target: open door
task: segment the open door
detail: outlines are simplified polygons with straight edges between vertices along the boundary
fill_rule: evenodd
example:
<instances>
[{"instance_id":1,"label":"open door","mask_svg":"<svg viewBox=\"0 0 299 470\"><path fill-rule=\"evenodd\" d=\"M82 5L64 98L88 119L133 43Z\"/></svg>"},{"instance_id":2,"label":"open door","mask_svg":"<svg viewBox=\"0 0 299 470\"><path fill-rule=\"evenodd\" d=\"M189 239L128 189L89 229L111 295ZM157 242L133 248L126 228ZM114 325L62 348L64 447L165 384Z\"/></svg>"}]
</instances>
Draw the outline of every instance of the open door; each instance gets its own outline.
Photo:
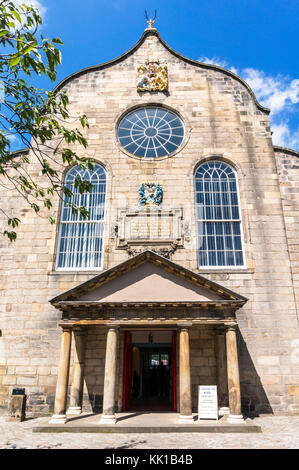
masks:
<instances>
[{"instance_id":1,"label":"open door","mask_svg":"<svg viewBox=\"0 0 299 470\"><path fill-rule=\"evenodd\" d=\"M172 331L171 341L166 344L158 343L136 343L132 344L132 332L126 331L124 337L123 387L122 408L123 411L133 410L171 411L177 411L177 378L176 371L177 367L176 354L176 331ZM140 380L137 395L134 389L133 370L134 363L133 362L133 346L137 349L140 359L138 374Z\"/></svg>"},{"instance_id":2,"label":"open door","mask_svg":"<svg viewBox=\"0 0 299 470\"><path fill-rule=\"evenodd\" d=\"M123 375L123 389L122 410L124 411L128 410L130 406L131 396L131 392L132 370L132 339L130 331L126 331L124 338L124 352Z\"/></svg>"}]
</instances>

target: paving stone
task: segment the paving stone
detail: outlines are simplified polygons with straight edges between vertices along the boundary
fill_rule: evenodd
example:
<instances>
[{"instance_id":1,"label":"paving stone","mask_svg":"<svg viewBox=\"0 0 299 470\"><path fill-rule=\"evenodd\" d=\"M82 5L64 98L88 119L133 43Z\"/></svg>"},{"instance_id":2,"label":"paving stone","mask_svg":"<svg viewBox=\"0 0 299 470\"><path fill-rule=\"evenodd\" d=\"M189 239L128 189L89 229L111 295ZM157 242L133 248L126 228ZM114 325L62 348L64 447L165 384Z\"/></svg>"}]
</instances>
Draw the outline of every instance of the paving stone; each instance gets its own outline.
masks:
<instances>
[{"instance_id":1,"label":"paving stone","mask_svg":"<svg viewBox=\"0 0 299 470\"><path fill-rule=\"evenodd\" d=\"M187 433L127 434L69 434L65 433L57 435L32 433L32 428L39 424L44 418L29 419L23 422L17 423L6 422L4 416L0 416L0 449L299 449L299 416L282 416L264 415L253 420L262 427L262 433L254 434L224 434L218 433L212 434L202 433L198 435Z\"/></svg>"}]
</instances>

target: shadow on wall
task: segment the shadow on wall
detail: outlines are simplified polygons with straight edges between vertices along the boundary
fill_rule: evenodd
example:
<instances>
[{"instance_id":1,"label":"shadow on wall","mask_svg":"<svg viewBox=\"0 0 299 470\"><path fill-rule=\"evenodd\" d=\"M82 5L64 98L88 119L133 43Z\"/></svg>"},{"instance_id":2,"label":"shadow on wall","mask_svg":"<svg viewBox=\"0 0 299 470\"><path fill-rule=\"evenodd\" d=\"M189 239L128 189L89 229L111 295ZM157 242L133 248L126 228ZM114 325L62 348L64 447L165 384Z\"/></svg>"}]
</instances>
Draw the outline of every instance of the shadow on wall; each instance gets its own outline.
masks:
<instances>
[{"instance_id":1,"label":"shadow on wall","mask_svg":"<svg viewBox=\"0 0 299 470\"><path fill-rule=\"evenodd\" d=\"M242 413L249 417L255 417L262 413L266 413L273 414L273 411L253 362L242 334L238 331L237 341L238 343L238 351L239 365L242 408Z\"/></svg>"},{"instance_id":2,"label":"shadow on wall","mask_svg":"<svg viewBox=\"0 0 299 470\"><path fill-rule=\"evenodd\" d=\"M82 409L84 413L85 412L91 411L94 413L102 413L103 403L103 395L97 394L92 392L83 396L83 405Z\"/></svg>"}]
</instances>

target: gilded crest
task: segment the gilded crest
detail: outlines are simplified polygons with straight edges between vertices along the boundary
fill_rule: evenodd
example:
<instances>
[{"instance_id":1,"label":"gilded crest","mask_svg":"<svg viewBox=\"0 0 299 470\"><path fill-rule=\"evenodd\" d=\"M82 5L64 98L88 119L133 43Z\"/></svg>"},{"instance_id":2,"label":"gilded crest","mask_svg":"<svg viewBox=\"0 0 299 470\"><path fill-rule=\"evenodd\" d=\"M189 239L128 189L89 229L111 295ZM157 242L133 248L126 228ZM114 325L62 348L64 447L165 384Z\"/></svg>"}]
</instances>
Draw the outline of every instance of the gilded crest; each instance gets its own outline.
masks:
<instances>
[{"instance_id":1,"label":"gilded crest","mask_svg":"<svg viewBox=\"0 0 299 470\"><path fill-rule=\"evenodd\" d=\"M163 192L162 190L162 186L159 184L147 183L143 183L139 188L140 200L140 204L147 206L151 206L160 205L162 201Z\"/></svg>"},{"instance_id":2,"label":"gilded crest","mask_svg":"<svg viewBox=\"0 0 299 470\"><path fill-rule=\"evenodd\" d=\"M137 65L137 91L167 91L168 85L168 73L166 64L160 64L158 60L151 60L153 61L148 61L143 65Z\"/></svg>"}]
</instances>

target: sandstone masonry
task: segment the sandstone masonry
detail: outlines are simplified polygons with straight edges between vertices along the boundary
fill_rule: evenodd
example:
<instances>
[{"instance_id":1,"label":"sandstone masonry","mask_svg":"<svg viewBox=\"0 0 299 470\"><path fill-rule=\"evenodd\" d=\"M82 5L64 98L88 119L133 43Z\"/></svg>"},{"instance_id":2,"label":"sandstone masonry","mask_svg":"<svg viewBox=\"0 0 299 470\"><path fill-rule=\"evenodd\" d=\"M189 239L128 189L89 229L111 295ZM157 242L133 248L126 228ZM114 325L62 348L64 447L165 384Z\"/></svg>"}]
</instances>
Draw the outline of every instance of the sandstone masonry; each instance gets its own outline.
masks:
<instances>
[{"instance_id":1,"label":"sandstone masonry","mask_svg":"<svg viewBox=\"0 0 299 470\"><path fill-rule=\"evenodd\" d=\"M145 32L137 46L117 60L103 66L93 67L67 78L58 88L67 90L71 114L86 113L91 127L84 131L89 143L87 150L75 147L77 152L102 164L107 172L107 207L105 223L103 271L125 260L130 256L126 250L117 248L118 209L135 210L138 205L138 187L146 181L157 182L163 186L163 209L182 208L181 226L185 243L172 254L171 260L249 298L248 302L237 312L239 361L243 412L297 413L299 404L299 341L298 318L299 292L298 227L299 215L298 184L298 153L273 146L269 124L269 112L257 103L249 87L233 74L218 67L198 63L184 58L167 47L156 32ZM53 199L57 222L54 226L48 223L45 212L37 217L15 193L1 190L0 205L22 219L16 242L12 244L0 239L0 329L0 406L6 407L9 394L14 387L24 387L28 396L27 411L33 415L47 415L53 410L60 346L60 312L49 304L49 299L95 275L98 271L56 271L55 266L60 209L60 198ZM225 161L235 168L238 176L246 267L241 269L199 269L197 258L194 181L194 172L199 163L214 159ZM145 104L164 106L179 113L185 125L186 135L183 147L175 155L155 161L130 157L121 150L116 137L116 125L126 111ZM102 408L106 338L106 328L99 326L88 330L85 368L84 409L96 411ZM215 338L212 329L208 326L192 330L190 334L192 394L194 410L197 403L197 385L216 385L216 365ZM153 57L167 63L169 83L168 92L139 93L136 87L136 73L138 65ZM30 170L46 185L34 156L30 155ZM122 361L120 361L117 386L119 407L122 393ZM122 337L118 347L121 356L124 341Z\"/></svg>"}]
</instances>

